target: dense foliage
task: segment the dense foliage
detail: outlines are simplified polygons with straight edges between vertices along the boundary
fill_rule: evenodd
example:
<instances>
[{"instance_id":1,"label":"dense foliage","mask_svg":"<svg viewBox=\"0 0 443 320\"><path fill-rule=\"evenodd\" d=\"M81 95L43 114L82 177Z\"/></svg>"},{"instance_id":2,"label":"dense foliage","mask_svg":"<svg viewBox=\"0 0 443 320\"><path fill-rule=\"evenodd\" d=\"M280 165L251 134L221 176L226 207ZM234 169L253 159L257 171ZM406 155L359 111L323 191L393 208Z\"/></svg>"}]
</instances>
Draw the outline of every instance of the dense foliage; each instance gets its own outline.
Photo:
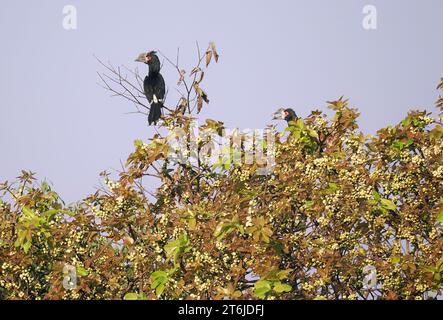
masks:
<instances>
[{"instance_id":1,"label":"dense foliage","mask_svg":"<svg viewBox=\"0 0 443 320\"><path fill-rule=\"evenodd\" d=\"M168 160L168 146L165 138L158 134L149 141L136 141L134 150L118 178L102 172L105 187L75 205L66 206L47 182L37 183L32 172L23 172L15 183L4 182L0 188L0 299L345 299L428 299L442 294L443 258L443 128L440 115L434 118L429 113L413 111L399 124L379 130L375 136L366 136L358 131L356 110L349 107L345 99L327 103L335 111L332 120L319 110L295 122L277 136L274 172L265 176L256 174L258 164L222 166L174 164ZM188 86L196 96L184 95L185 110L194 100L200 112L204 92L198 87L201 69L192 73L194 83ZM164 127L178 126L187 132L191 119L181 111L164 118ZM376 269L377 283L373 288L365 287L365 269L368 265ZM66 265L74 266L76 271L73 288L65 289ZM211 128L221 131L223 123L209 120L200 129ZM154 190L149 187L154 175L162 184ZM209 48L212 56L205 55L202 59L211 59L217 53ZM441 98L437 107L442 108Z\"/></svg>"}]
</instances>

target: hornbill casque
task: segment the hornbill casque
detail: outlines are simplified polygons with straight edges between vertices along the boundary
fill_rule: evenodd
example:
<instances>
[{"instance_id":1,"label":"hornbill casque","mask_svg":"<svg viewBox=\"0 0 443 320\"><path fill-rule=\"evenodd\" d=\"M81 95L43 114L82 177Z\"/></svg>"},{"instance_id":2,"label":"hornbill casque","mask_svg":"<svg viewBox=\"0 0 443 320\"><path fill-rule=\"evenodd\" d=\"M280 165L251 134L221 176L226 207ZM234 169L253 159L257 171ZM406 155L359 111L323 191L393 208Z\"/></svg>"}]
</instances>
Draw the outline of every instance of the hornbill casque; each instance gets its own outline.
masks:
<instances>
[{"instance_id":1,"label":"hornbill casque","mask_svg":"<svg viewBox=\"0 0 443 320\"><path fill-rule=\"evenodd\" d=\"M150 110L148 118L149 126L153 123L156 124L160 118L162 114L162 108L164 103L165 89L165 82L163 77L160 73L161 64L159 59L155 51L151 51L147 53L141 53L135 61L144 63L149 66L149 74L145 77L143 85L144 85L144 91L150 105Z\"/></svg>"}]
</instances>

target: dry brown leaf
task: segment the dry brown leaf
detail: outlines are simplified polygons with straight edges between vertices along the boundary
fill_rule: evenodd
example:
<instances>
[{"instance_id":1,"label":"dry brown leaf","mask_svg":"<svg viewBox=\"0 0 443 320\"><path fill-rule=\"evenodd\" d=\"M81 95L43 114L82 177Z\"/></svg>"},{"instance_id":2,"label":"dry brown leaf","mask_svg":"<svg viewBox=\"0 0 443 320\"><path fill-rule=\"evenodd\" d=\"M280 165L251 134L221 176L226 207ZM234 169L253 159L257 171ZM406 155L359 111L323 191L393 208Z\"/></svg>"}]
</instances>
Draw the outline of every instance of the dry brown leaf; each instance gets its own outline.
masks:
<instances>
[{"instance_id":1,"label":"dry brown leaf","mask_svg":"<svg viewBox=\"0 0 443 320\"><path fill-rule=\"evenodd\" d=\"M180 111L180 112L184 113L187 107L188 107L188 103L186 98L185 97L181 97L179 101L178 108Z\"/></svg>"},{"instance_id":2,"label":"dry brown leaf","mask_svg":"<svg viewBox=\"0 0 443 320\"><path fill-rule=\"evenodd\" d=\"M210 63L212 58L212 56L213 54L211 50L208 50L206 53L206 66L207 68Z\"/></svg>"},{"instance_id":3,"label":"dry brown leaf","mask_svg":"<svg viewBox=\"0 0 443 320\"><path fill-rule=\"evenodd\" d=\"M200 113L202 109L203 105L203 100L202 96L199 95L197 99L197 113Z\"/></svg>"},{"instance_id":4,"label":"dry brown leaf","mask_svg":"<svg viewBox=\"0 0 443 320\"><path fill-rule=\"evenodd\" d=\"M200 96L202 95L202 89L200 88L198 83L194 83L194 89L199 97Z\"/></svg>"},{"instance_id":5,"label":"dry brown leaf","mask_svg":"<svg viewBox=\"0 0 443 320\"><path fill-rule=\"evenodd\" d=\"M204 72L202 71L201 71L200 75L200 79L196 82L199 84L203 81L204 76Z\"/></svg>"},{"instance_id":6,"label":"dry brown leaf","mask_svg":"<svg viewBox=\"0 0 443 320\"><path fill-rule=\"evenodd\" d=\"M215 43L214 42L210 42L209 45L214 56L215 62L218 63L219 55L216 49Z\"/></svg>"},{"instance_id":7,"label":"dry brown leaf","mask_svg":"<svg viewBox=\"0 0 443 320\"><path fill-rule=\"evenodd\" d=\"M177 85L179 85L184 81L184 77L186 73L186 71L184 70L180 70L179 75L180 77L178 82Z\"/></svg>"},{"instance_id":8,"label":"dry brown leaf","mask_svg":"<svg viewBox=\"0 0 443 320\"><path fill-rule=\"evenodd\" d=\"M209 104L209 100L207 95L205 91L201 90L201 96L204 101L208 104Z\"/></svg>"},{"instance_id":9,"label":"dry brown leaf","mask_svg":"<svg viewBox=\"0 0 443 320\"><path fill-rule=\"evenodd\" d=\"M202 68L196 67L194 67L191 72L190 75L191 76L196 73L202 70L200 69Z\"/></svg>"}]
</instances>

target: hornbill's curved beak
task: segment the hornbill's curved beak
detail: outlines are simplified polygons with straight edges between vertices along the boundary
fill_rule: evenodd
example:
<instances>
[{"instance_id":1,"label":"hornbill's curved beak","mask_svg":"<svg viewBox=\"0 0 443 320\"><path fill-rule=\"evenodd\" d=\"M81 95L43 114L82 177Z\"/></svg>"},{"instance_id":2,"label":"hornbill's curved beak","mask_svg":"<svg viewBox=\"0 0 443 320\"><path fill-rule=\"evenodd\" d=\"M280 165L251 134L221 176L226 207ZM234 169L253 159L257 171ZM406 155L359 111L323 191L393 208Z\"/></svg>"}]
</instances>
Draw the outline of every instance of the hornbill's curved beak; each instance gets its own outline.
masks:
<instances>
[{"instance_id":1,"label":"hornbill's curved beak","mask_svg":"<svg viewBox=\"0 0 443 320\"><path fill-rule=\"evenodd\" d=\"M279 109L271 115L273 115L272 121L273 120L284 120L283 111L284 113L285 108L281 108Z\"/></svg>"},{"instance_id":2,"label":"hornbill's curved beak","mask_svg":"<svg viewBox=\"0 0 443 320\"><path fill-rule=\"evenodd\" d=\"M139 62L146 63L147 61L146 53L141 53L135 60L135 62Z\"/></svg>"}]
</instances>

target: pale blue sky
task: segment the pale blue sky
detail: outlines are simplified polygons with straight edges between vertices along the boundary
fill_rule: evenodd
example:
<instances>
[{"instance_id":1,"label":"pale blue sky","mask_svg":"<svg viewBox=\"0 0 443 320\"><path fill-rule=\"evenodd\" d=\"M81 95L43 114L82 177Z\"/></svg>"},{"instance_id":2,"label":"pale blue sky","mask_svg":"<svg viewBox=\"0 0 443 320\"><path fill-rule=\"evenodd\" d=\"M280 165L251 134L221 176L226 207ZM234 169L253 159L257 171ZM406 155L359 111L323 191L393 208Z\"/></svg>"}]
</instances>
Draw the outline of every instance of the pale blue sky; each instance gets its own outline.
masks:
<instances>
[{"instance_id":1,"label":"pale blue sky","mask_svg":"<svg viewBox=\"0 0 443 320\"><path fill-rule=\"evenodd\" d=\"M84 0L50 1L3 0L0 15L0 97L0 180L13 179L23 168L35 171L40 179L47 178L67 202L78 200L92 192L99 182L99 171L117 169L133 149L133 140L139 138L147 139L154 131L146 125L146 119L125 113L133 110L131 104L117 98L112 98L98 86L96 71L102 70L95 60L94 55L118 65L137 66L133 59L141 52L150 49L159 49L174 58L177 47L181 47L181 62L189 66L195 57L195 40L205 47L209 41L215 41L221 54L220 62L209 70L204 87L212 101L200 117L222 120L231 128L262 128L270 121L272 112L283 105L293 107L300 116L307 116L311 110L325 107L325 101L345 95L362 113L359 123L365 132L372 133L378 128L399 121L410 108L432 109L438 94L435 88L443 72L443 44L441 40L443 0L361 0L187 1L88 1ZM77 7L78 13L78 30L67 31L62 28L62 8L69 3ZM370 32L362 28L362 8L369 3L378 9L378 29ZM173 69L166 64L163 73L170 92L174 91L177 79ZM171 94L169 103L174 105Z\"/></svg>"}]
</instances>

